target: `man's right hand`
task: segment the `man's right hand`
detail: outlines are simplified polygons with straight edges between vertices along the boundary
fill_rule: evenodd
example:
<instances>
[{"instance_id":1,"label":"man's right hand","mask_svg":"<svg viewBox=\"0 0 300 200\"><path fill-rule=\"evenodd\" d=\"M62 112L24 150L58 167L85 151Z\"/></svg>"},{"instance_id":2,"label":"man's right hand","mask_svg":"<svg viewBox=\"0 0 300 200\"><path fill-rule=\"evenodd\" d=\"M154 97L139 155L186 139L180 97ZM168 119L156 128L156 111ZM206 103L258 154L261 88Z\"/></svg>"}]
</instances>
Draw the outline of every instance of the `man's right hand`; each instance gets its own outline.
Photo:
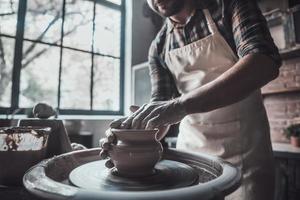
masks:
<instances>
[{"instance_id":1,"label":"man's right hand","mask_svg":"<svg viewBox=\"0 0 300 200\"><path fill-rule=\"evenodd\" d=\"M119 129L117 128L122 128L121 126L123 122L127 120L128 117L123 117L125 118L122 118L115 120L112 122L111 121L110 128L115 128ZM141 107L133 105L131 106L129 107L131 108L129 108L132 113L134 113Z\"/></svg>"}]
</instances>

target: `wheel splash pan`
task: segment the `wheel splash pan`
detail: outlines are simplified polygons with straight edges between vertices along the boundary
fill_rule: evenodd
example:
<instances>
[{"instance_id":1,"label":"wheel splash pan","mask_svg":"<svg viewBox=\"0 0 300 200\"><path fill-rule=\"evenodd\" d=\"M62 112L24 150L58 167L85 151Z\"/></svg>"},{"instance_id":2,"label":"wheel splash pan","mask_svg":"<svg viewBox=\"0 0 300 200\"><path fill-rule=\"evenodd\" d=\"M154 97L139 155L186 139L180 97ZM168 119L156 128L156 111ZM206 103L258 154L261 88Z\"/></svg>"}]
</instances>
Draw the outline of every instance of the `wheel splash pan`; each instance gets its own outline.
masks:
<instances>
[{"instance_id":1,"label":"wheel splash pan","mask_svg":"<svg viewBox=\"0 0 300 200\"><path fill-rule=\"evenodd\" d=\"M37 196L50 199L66 199L75 200L79 199L96 200L126 200L130 199L149 200L164 200L168 199L179 200L185 199L194 200L205 200L222 199L226 196L234 191L239 187L241 179L241 174L239 170L228 163L216 157L200 154L193 154L171 149L165 149L163 155L163 159L184 163L194 168L199 173L199 183L192 186L182 188L166 190L132 192L128 191L103 191L82 189L71 185L68 180L69 174L72 170L81 165L94 161L100 160L99 154L101 150L100 148L85 150L63 154L41 162L27 171L23 178L23 183L27 190Z\"/></svg>"}]
</instances>

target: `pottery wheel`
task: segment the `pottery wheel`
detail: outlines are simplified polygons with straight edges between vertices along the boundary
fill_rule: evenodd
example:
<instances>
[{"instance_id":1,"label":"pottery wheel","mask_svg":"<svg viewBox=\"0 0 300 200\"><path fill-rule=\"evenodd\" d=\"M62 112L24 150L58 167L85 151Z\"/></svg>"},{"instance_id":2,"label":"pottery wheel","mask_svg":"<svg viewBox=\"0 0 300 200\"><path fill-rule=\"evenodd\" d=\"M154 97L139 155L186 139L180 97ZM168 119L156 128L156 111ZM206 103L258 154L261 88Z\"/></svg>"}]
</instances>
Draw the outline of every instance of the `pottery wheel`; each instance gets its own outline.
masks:
<instances>
[{"instance_id":1,"label":"pottery wheel","mask_svg":"<svg viewBox=\"0 0 300 200\"><path fill-rule=\"evenodd\" d=\"M196 171L190 166L183 163L178 162L169 160L164 160L159 162L155 167L155 173L149 176L136 178L128 178L119 176L115 171L108 169L104 166L105 161L101 160L102 161L96 161L85 164L74 169L69 175L69 179L72 184L78 187L86 189L92 189L108 191L140 191L161 190L168 189L185 187L193 185L198 183L198 175Z\"/></svg>"}]
</instances>

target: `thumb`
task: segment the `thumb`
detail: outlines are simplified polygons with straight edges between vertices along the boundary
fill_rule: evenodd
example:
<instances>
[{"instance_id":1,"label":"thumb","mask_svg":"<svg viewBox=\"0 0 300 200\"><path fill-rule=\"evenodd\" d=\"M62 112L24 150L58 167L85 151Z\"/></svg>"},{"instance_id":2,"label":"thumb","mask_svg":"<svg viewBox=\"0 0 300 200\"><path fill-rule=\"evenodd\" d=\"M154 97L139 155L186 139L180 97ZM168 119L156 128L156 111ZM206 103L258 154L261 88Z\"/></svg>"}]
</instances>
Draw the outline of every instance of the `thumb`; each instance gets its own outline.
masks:
<instances>
[{"instance_id":1,"label":"thumb","mask_svg":"<svg viewBox=\"0 0 300 200\"><path fill-rule=\"evenodd\" d=\"M130 111L133 113L137 111L140 107L135 105L131 105L130 107Z\"/></svg>"}]
</instances>

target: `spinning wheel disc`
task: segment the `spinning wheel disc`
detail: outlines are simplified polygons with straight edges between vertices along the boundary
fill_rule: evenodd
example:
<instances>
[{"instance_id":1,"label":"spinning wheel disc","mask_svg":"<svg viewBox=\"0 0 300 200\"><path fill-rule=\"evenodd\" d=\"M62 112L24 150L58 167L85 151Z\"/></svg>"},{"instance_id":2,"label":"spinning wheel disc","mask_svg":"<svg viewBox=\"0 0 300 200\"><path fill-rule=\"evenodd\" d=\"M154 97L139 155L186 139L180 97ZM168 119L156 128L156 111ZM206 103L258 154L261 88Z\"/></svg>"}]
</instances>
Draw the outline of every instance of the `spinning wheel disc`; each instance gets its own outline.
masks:
<instances>
[{"instance_id":1,"label":"spinning wheel disc","mask_svg":"<svg viewBox=\"0 0 300 200\"><path fill-rule=\"evenodd\" d=\"M104 164L106 162L102 160L88 163L80 166L74 169L69 175L69 179L72 184L78 187L86 189L93 189L107 191L142 191L161 190L184 187L193 185L198 183L198 175L196 171L190 166L183 163L169 160L164 160L159 162L155 167L155 173L149 176L136 178L129 178L118 176L118 174L111 170L107 169Z\"/></svg>"}]
</instances>

